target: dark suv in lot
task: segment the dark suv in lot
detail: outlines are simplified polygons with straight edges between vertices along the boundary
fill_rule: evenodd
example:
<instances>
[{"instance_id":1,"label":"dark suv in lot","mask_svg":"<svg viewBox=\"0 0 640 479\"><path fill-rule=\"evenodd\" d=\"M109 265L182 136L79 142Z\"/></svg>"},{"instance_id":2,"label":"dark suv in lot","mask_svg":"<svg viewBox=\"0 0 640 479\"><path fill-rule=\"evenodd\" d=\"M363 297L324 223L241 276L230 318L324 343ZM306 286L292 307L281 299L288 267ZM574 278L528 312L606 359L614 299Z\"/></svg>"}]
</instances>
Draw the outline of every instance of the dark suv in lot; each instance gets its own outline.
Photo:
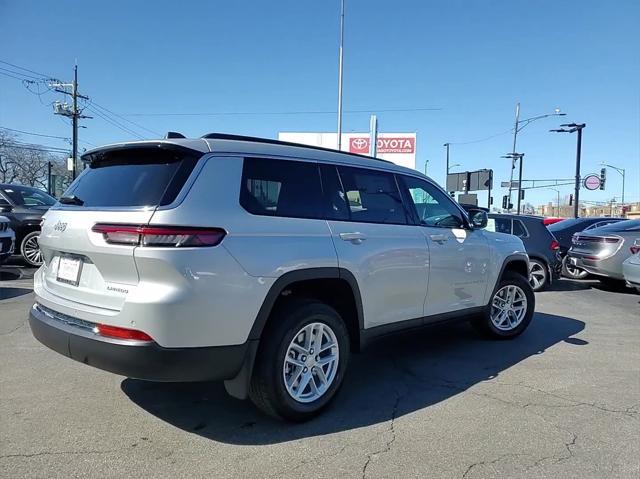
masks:
<instances>
[{"instance_id":1,"label":"dark suv in lot","mask_svg":"<svg viewBox=\"0 0 640 479\"><path fill-rule=\"evenodd\" d=\"M530 283L535 292L545 288L554 279L559 276L562 265L560 253L560 245L554 236L544 224L541 217L525 215L495 214L489 214L489 223L488 228L503 233L512 234L519 237L523 242L530 259Z\"/></svg>"},{"instance_id":2,"label":"dark suv in lot","mask_svg":"<svg viewBox=\"0 0 640 479\"><path fill-rule=\"evenodd\" d=\"M10 225L15 234L16 253L20 254L25 261L32 266L38 266L43 262L38 242L42 217L49 207L56 203L56 199L39 189L27 186L8 184L0 184L0 215L7 217L10 221Z\"/></svg>"}]
</instances>

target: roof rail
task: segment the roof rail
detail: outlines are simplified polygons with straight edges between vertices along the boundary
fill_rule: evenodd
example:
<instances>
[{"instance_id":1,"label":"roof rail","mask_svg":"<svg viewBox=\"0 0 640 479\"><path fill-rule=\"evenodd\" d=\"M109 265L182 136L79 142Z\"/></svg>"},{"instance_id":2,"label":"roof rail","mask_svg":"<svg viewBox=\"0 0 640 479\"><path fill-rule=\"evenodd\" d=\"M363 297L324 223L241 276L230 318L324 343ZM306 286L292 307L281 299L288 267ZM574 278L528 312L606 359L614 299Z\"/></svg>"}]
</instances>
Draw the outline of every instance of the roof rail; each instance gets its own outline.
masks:
<instances>
[{"instance_id":1,"label":"roof rail","mask_svg":"<svg viewBox=\"0 0 640 479\"><path fill-rule=\"evenodd\" d=\"M387 163L394 164L387 160L382 159L360 154L342 151L334 149L317 146L284 141L273 139L247 136L221 133L211 133L201 136L202 139L210 139L229 140L242 141L280 145L287 146L307 148L318 150L344 154Z\"/></svg>"}]
</instances>

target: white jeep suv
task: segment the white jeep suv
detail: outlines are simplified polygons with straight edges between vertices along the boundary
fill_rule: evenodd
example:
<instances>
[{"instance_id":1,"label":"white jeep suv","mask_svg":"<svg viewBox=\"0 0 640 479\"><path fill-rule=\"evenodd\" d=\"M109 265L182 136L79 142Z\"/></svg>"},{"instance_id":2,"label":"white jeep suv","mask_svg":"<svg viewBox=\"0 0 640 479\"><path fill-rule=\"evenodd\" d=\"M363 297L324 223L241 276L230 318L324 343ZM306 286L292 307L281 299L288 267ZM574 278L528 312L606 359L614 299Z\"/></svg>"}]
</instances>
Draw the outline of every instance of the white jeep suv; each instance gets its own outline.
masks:
<instances>
[{"instance_id":1,"label":"white jeep suv","mask_svg":"<svg viewBox=\"0 0 640 479\"><path fill-rule=\"evenodd\" d=\"M521 241L515 236L485 231L486 213L478 212L471 219L440 187L419 172L374 158L271 140L214 133L195 140L171 133L165 140L117 144L92 150L82 157L88 166L54 207L46 213L39 241L45 262L35 275L36 302L30 312L30 326L36 338L51 349L80 362L129 377L155 381L191 381L224 380L227 391L236 398L250 397L260 409L277 417L300 421L312 417L331 401L343 381L351 351L359 351L374 338L395 332L456 319L470 320L480 331L495 338L513 338L524 331L532 319L535 298L527 280L528 259Z\"/></svg>"}]
</instances>

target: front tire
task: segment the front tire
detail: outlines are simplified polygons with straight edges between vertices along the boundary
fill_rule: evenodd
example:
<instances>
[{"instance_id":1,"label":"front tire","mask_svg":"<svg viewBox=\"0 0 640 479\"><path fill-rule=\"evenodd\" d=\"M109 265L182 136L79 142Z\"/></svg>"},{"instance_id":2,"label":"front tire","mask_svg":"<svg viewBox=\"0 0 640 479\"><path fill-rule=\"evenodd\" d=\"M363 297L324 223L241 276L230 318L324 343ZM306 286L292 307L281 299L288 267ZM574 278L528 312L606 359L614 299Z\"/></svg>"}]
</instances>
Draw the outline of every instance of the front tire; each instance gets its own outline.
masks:
<instances>
[{"instance_id":1,"label":"front tire","mask_svg":"<svg viewBox=\"0 0 640 479\"><path fill-rule=\"evenodd\" d=\"M21 243L20 250L23 260L31 266L38 267L42 264L43 260L41 251L38 243L40 231L32 231L24 237Z\"/></svg>"},{"instance_id":2,"label":"front tire","mask_svg":"<svg viewBox=\"0 0 640 479\"><path fill-rule=\"evenodd\" d=\"M549 276L549 271L545 263L539 260L535 259L530 259L529 282L534 292L540 291L545 288L548 282Z\"/></svg>"},{"instance_id":3,"label":"front tire","mask_svg":"<svg viewBox=\"0 0 640 479\"><path fill-rule=\"evenodd\" d=\"M276 311L261 341L249 389L249 396L257 407L267 414L276 418L294 421L305 421L319 414L331 401L341 386L347 366L350 352L348 331L340 315L331 307L323 303L312 300L295 300Z\"/></svg>"},{"instance_id":4,"label":"front tire","mask_svg":"<svg viewBox=\"0 0 640 479\"><path fill-rule=\"evenodd\" d=\"M511 272L506 272L494 291L492 298L481 317L472 321L472 325L484 335L494 339L511 339L521 335L531 322L535 308L535 296L528 280L519 274Z\"/></svg>"}]
</instances>

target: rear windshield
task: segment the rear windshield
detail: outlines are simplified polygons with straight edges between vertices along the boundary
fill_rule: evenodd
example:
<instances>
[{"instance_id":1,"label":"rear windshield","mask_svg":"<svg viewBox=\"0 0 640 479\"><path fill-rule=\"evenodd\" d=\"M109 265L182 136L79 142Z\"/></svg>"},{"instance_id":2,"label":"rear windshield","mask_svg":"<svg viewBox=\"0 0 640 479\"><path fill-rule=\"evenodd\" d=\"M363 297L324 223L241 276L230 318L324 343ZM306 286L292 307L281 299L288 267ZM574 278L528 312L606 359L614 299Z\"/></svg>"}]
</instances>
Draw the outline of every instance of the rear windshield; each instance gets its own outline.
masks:
<instances>
[{"instance_id":1,"label":"rear windshield","mask_svg":"<svg viewBox=\"0 0 640 479\"><path fill-rule=\"evenodd\" d=\"M138 207L167 205L173 202L193 169L198 157L190 152L169 150L152 147L109 151L97 157L62 196L68 197L73 196L82 201L82 207Z\"/></svg>"}]
</instances>

